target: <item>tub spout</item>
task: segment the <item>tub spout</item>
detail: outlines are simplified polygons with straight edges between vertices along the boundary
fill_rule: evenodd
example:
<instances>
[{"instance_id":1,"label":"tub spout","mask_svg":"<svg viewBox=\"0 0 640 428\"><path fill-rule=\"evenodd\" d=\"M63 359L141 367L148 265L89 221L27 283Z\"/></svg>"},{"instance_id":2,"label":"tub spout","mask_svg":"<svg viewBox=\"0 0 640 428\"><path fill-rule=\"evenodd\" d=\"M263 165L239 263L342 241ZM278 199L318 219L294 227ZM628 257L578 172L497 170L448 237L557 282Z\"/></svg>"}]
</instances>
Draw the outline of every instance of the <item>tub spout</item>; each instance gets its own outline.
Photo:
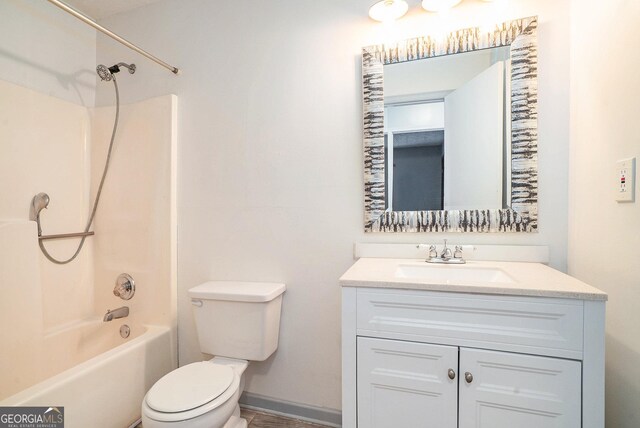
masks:
<instances>
[{"instance_id":1,"label":"tub spout","mask_svg":"<svg viewBox=\"0 0 640 428\"><path fill-rule=\"evenodd\" d=\"M129 307L125 306L112 310L108 310L103 319L104 322L109 322L115 319L123 318L128 316L129 314Z\"/></svg>"}]
</instances>

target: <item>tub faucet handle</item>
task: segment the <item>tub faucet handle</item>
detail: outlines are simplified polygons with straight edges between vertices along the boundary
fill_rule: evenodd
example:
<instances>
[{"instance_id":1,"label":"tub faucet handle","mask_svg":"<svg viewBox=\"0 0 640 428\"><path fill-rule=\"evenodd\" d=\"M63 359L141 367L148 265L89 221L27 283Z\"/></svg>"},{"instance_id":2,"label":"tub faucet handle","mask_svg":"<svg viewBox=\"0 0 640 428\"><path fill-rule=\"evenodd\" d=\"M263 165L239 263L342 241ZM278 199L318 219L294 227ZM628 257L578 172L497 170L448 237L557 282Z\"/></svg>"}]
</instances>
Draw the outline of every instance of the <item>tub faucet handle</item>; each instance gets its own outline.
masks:
<instances>
[{"instance_id":1,"label":"tub faucet handle","mask_svg":"<svg viewBox=\"0 0 640 428\"><path fill-rule=\"evenodd\" d=\"M135 281L129 274L123 273L118 276L116 282L113 292L114 295L124 300L130 300L134 296L135 292Z\"/></svg>"}]
</instances>

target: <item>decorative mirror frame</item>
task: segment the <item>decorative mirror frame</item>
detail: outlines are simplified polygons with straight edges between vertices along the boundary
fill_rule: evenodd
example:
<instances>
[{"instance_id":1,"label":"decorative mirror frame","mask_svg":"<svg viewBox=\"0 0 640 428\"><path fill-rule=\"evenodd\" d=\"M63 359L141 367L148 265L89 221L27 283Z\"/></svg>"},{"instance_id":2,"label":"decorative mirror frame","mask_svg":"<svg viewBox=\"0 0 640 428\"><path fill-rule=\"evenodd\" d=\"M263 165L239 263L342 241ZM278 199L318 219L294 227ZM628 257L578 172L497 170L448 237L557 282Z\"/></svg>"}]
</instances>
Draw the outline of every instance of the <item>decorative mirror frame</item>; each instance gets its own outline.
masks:
<instances>
[{"instance_id":1,"label":"decorative mirror frame","mask_svg":"<svg viewBox=\"0 0 640 428\"><path fill-rule=\"evenodd\" d=\"M503 23L497 26L493 32L484 32L478 27L464 29L453 32L440 41L429 36L409 39L391 46L376 45L363 48L362 64L363 86L364 181L365 199L365 232L536 232L538 188L537 153L537 17L529 17ZM383 65L404 62L509 45L511 46L512 71L511 76L511 154L512 158L511 183L510 208L474 210L391 211L385 211L385 182Z\"/></svg>"}]
</instances>

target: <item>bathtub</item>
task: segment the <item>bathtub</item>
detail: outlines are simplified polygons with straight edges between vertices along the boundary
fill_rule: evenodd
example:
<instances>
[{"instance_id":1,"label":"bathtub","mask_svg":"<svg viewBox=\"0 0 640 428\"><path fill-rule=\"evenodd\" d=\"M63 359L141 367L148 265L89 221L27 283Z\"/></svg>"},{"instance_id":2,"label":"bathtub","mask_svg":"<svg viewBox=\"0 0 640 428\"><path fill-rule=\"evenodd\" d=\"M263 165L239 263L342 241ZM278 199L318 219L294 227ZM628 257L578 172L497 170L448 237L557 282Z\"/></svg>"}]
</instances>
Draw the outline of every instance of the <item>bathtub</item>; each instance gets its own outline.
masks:
<instances>
[{"instance_id":1,"label":"bathtub","mask_svg":"<svg viewBox=\"0 0 640 428\"><path fill-rule=\"evenodd\" d=\"M116 321L104 324L101 320L88 322L47 333L43 343L43 367L32 367L31 371L42 377L54 371L59 372L0 401L0 406L64 406L65 416L65 428L127 428L139 420L141 404L146 391L161 377L176 367L175 347L170 328L157 326L142 326L131 324L131 336L126 339L120 338L119 329L125 322Z\"/></svg>"}]
</instances>

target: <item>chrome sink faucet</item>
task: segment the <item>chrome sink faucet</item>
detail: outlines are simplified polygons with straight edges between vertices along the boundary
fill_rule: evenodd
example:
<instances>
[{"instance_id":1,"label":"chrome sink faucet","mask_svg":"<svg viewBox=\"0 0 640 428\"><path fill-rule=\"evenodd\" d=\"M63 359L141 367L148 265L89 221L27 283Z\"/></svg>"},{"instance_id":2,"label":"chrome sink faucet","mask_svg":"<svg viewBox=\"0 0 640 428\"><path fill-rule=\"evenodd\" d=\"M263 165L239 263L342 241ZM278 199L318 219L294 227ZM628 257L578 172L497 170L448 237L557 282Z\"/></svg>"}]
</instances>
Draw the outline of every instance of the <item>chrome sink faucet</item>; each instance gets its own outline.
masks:
<instances>
[{"instance_id":1,"label":"chrome sink faucet","mask_svg":"<svg viewBox=\"0 0 640 428\"><path fill-rule=\"evenodd\" d=\"M105 322L109 322L115 319L123 318L128 316L129 314L129 307L125 306L112 310L107 310L107 312L104 316L103 321Z\"/></svg>"},{"instance_id":2,"label":"chrome sink faucet","mask_svg":"<svg viewBox=\"0 0 640 428\"><path fill-rule=\"evenodd\" d=\"M467 262L462 258L462 246L456 245L453 251L447 245L447 238L444 241L444 246L441 253L439 255L435 245L430 245L428 248L428 256L425 261L429 263L452 264L463 264ZM419 244L416 248L423 248L426 246L423 244Z\"/></svg>"}]
</instances>

